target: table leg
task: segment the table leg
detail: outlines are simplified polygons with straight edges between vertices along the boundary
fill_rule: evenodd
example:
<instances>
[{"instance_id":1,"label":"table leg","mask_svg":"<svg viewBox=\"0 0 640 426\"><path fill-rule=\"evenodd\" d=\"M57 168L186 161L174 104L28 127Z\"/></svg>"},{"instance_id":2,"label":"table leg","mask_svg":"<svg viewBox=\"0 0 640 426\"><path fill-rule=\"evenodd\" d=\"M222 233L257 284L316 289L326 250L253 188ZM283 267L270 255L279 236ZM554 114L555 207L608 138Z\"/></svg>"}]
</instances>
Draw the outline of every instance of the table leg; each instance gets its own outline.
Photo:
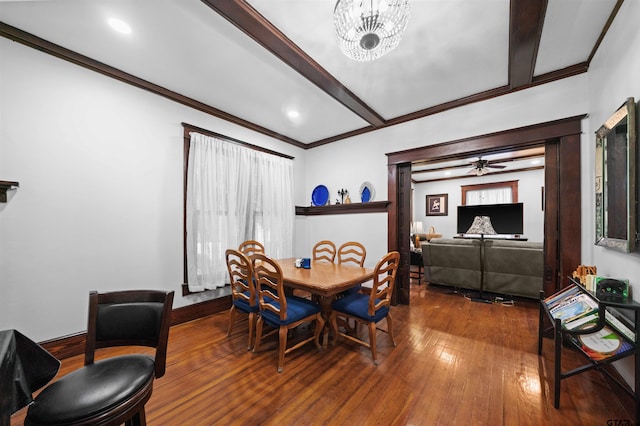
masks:
<instances>
[{"instance_id":1,"label":"table leg","mask_svg":"<svg viewBox=\"0 0 640 426\"><path fill-rule=\"evenodd\" d=\"M325 349L328 347L329 335L330 322L329 321L332 310L331 306L334 300L335 300L335 296L323 296L319 298L319 301L321 308L322 315L325 320L325 324L323 332L323 337L322 345Z\"/></svg>"}]
</instances>

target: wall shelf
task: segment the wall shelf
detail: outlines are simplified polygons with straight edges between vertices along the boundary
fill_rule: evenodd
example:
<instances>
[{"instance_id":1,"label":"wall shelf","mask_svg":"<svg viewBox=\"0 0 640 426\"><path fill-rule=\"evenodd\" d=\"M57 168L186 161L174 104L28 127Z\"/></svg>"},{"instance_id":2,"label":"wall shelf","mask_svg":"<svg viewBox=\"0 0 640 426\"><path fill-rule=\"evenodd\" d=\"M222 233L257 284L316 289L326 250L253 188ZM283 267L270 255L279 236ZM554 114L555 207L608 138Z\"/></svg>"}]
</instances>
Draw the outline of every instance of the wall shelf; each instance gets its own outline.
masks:
<instances>
[{"instance_id":1,"label":"wall shelf","mask_svg":"<svg viewBox=\"0 0 640 426\"><path fill-rule=\"evenodd\" d=\"M386 212L390 201L373 201L375 202L342 204L319 206L296 206L295 209L296 215L310 216L317 215L349 214L360 213L369 213Z\"/></svg>"},{"instance_id":2,"label":"wall shelf","mask_svg":"<svg viewBox=\"0 0 640 426\"><path fill-rule=\"evenodd\" d=\"M19 183L18 182L10 181L4 181L0 180L0 202L7 202L7 191L13 189L15 189L19 187Z\"/></svg>"}]
</instances>

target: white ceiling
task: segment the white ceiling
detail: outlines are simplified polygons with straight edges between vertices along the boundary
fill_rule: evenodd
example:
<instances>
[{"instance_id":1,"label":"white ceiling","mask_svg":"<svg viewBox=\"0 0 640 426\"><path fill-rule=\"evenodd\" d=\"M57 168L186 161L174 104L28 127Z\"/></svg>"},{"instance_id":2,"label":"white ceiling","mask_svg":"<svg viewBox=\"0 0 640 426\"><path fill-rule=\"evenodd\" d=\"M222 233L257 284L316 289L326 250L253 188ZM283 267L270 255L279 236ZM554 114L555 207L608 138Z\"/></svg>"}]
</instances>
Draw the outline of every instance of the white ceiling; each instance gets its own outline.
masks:
<instances>
[{"instance_id":1,"label":"white ceiling","mask_svg":"<svg viewBox=\"0 0 640 426\"><path fill-rule=\"evenodd\" d=\"M28 33L143 80L177 95L185 96L213 114L305 148L339 140L353 134L399 123L447 108L448 101L458 105L481 98L487 90L498 94L585 71L618 0L549 0L541 33L534 30L532 40L511 41L512 46L526 47L539 41L533 72L525 83L515 83L511 76L516 71L520 53L510 50L510 33L526 34L527 13L532 4L544 4L546 0L411 0L411 16L406 33L397 50L373 62L361 63L346 58L338 48L333 31L332 14L335 0L249 0L72 0L14 1L0 0L0 35L25 43ZM115 32L106 24L109 17L117 17L131 25L132 33L126 36ZM523 11L518 25L509 19L511 7ZM288 116L289 110L296 110L300 116L292 119ZM237 26L221 15L220 11L236 21Z\"/></svg>"}]
</instances>

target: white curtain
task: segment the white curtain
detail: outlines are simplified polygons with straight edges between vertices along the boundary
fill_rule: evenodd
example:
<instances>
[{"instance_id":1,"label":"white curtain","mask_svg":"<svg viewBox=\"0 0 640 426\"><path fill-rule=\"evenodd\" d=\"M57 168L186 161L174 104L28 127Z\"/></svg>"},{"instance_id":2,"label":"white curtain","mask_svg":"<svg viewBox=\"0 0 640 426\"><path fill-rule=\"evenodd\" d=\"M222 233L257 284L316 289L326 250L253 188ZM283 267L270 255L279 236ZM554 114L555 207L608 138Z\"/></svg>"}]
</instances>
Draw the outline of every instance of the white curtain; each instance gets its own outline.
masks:
<instances>
[{"instance_id":1,"label":"white curtain","mask_svg":"<svg viewBox=\"0 0 640 426\"><path fill-rule=\"evenodd\" d=\"M264 243L267 255L276 258L292 257L295 210L293 199L293 164L292 160L265 153L223 140L196 133L191 133L187 179L187 270L189 291L200 291L224 286L228 280L224 255L226 248L236 248L243 240L254 239Z\"/></svg>"},{"instance_id":2,"label":"white curtain","mask_svg":"<svg viewBox=\"0 0 640 426\"><path fill-rule=\"evenodd\" d=\"M480 190L468 191L466 193L466 205L476 205L493 204L512 203L512 192L511 187L504 187L502 188L496 188Z\"/></svg>"}]
</instances>

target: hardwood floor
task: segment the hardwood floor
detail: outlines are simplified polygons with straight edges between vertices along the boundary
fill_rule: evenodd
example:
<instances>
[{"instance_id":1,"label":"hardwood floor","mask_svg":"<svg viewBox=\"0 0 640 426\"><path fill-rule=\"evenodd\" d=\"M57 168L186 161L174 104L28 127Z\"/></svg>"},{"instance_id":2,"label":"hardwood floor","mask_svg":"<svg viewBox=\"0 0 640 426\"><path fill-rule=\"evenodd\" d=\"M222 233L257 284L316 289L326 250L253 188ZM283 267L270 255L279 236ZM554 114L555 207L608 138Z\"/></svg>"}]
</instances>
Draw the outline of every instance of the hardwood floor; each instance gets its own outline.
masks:
<instances>
[{"instance_id":1,"label":"hardwood floor","mask_svg":"<svg viewBox=\"0 0 640 426\"><path fill-rule=\"evenodd\" d=\"M412 284L411 305L391 307L397 345L394 349L386 333L378 333L379 366L374 365L368 349L340 339L337 346L319 352L312 344L286 355L284 373L276 373L277 353L272 349L253 354L246 350L246 322L237 323L232 336L226 337L228 311L173 327L170 333L167 374L155 382L154 392L147 406L148 425L211 425L218 424L265 425L368 424L385 425L586 425L632 424L631 416L611 393L611 389L598 372L589 372L563 380L560 409L553 408L553 347L551 339L545 339L542 358L537 355L538 310L536 301L517 301L514 306L478 303L436 287ZM82 356L64 359L60 376L81 366ZM565 349L563 363L565 368L577 366L580 357ZM12 417L11 425L22 425L26 409ZM622 419L631 423L606 423L611 419Z\"/></svg>"}]
</instances>

